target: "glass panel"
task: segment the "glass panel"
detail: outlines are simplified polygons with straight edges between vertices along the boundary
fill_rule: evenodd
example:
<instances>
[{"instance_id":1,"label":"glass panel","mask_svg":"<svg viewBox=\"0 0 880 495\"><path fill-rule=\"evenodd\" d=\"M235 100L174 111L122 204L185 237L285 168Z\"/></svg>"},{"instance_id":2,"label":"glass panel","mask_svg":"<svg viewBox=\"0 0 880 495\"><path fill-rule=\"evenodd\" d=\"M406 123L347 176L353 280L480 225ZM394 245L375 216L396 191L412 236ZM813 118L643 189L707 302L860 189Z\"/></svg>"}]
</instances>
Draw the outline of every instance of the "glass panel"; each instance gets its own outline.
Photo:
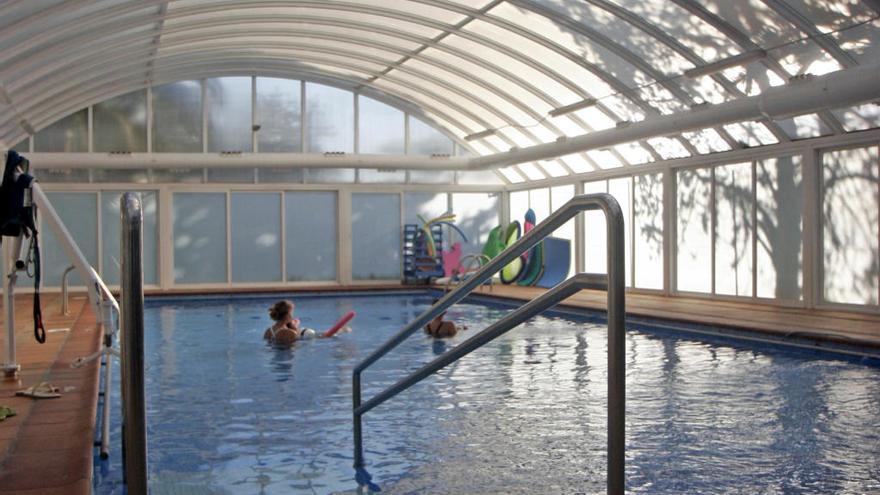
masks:
<instances>
[{"instance_id":1,"label":"glass panel","mask_svg":"<svg viewBox=\"0 0 880 495\"><path fill-rule=\"evenodd\" d=\"M796 116L792 118L776 121L776 122L791 139L802 139L819 136L833 134L833 131L825 125L823 121L815 114L809 114Z\"/></svg>"},{"instance_id":2,"label":"glass panel","mask_svg":"<svg viewBox=\"0 0 880 495\"><path fill-rule=\"evenodd\" d=\"M99 183L149 183L149 171L145 169L92 169L92 181Z\"/></svg>"},{"instance_id":3,"label":"glass panel","mask_svg":"<svg viewBox=\"0 0 880 495\"><path fill-rule=\"evenodd\" d=\"M409 172L410 182L414 183L433 184L452 184L455 180L455 172L449 171L432 171L412 170Z\"/></svg>"},{"instance_id":4,"label":"glass panel","mask_svg":"<svg viewBox=\"0 0 880 495\"><path fill-rule=\"evenodd\" d=\"M453 141L447 137L438 130L414 117L409 116L409 154L421 155L442 154L453 155Z\"/></svg>"},{"instance_id":5,"label":"glass panel","mask_svg":"<svg viewBox=\"0 0 880 495\"><path fill-rule=\"evenodd\" d=\"M619 203L623 213L625 238L625 269L626 287L631 286L632 256L632 238L631 229L627 226L631 225L632 220L631 207L631 184L632 178L628 178L613 179L609 180L608 191Z\"/></svg>"},{"instance_id":6,"label":"glass panel","mask_svg":"<svg viewBox=\"0 0 880 495\"><path fill-rule=\"evenodd\" d=\"M101 278L109 285L118 285L120 281L121 248L120 243L121 234L120 205L123 191L101 191L101 209L102 263ZM145 285L158 285L158 208L157 202L158 193L151 191L140 192L143 217L143 276Z\"/></svg>"},{"instance_id":7,"label":"glass panel","mask_svg":"<svg viewBox=\"0 0 880 495\"><path fill-rule=\"evenodd\" d=\"M377 183L381 184L394 183L404 183L406 180L406 172L403 170L369 169L358 169L358 182L363 183Z\"/></svg>"},{"instance_id":8,"label":"glass panel","mask_svg":"<svg viewBox=\"0 0 880 495\"><path fill-rule=\"evenodd\" d=\"M97 104L93 108L93 128L94 136L93 143L94 151L99 152L119 151L146 152L146 90L142 90L131 93L125 94Z\"/></svg>"},{"instance_id":9,"label":"glass panel","mask_svg":"<svg viewBox=\"0 0 880 495\"><path fill-rule=\"evenodd\" d=\"M18 151L20 153L26 153L30 151L30 137L26 137L20 141L10 148L10 149Z\"/></svg>"},{"instance_id":10,"label":"glass panel","mask_svg":"<svg viewBox=\"0 0 880 495\"><path fill-rule=\"evenodd\" d=\"M337 279L337 192L326 191L306 192L285 192L285 252L288 281L333 281Z\"/></svg>"},{"instance_id":11,"label":"glass panel","mask_svg":"<svg viewBox=\"0 0 880 495\"><path fill-rule=\"evenodd\" d=\"M488 170L486 171L460 171L456 172L457 184L473 185L500 185L504 183L493 171Z\"/></svg>"},{"instance_id":12,"label":"glass panel","mask_svg":"<svg viewBox=\"0 0 880 495\"><path fill-rule=\"evenodd\" d=\"M575 191L574 185L565 185L551 188L550 192L551 206L551 212L555 212L573 198ZM575 219L573 218L558 228L552 235L561 238L570 240L570 244L573 248L575 244ZM575 256L570 256L569 276L574 274L575 266ZM539 223L543 219L538 219Z\"/></svg>"},{"instance_id":13,"label":"glass panel","mask_svg":"<svg viewBox=\"0 0 880 495\"><path fill-rule=\"evenodd\" d=\"M500 193L452 193L452 210L456 215L455 225L463 231L469 240L465 243L456 232L450 236L450 242L462 241L462 256L481 253L490 231L500 223Z\"/></svg>"},{"instance_id":14,"label":"glass panel","mask_svg":"<svg viewBox=\"0 0 880 495\"><path fill-rule=\"evenodd\" d=\"M401 276L400 258L401 238L400 205L400 195L393 194L353 193L351 198L352 244L352 276L354 280L397 279Z\"/></svg>"},{"instance_id":15,"label":"glass panel","mask_svg":"<svg viewBox=\"0 0 880 495\"><path fill-rule=\"evenodd\" d=\"M448 211L448 195L445 193L404 193L404 224L410 224L423 225L423 220L429 220L442 215ZM420 215L422 219L418 217Z\"/></svg>"},{"instance_id":16,"label":"glass panel","mask_svg":"<svg viewBox=\"0 0 880 495\"><path fill-rule=\"evenodd\" d=\"M499 172L510 182L515 184L525 182L524 177L519 173L515 167L510 166L498 169Z\"/></svg>"},{"instance_id":17,"label":"glass panel","mask_svg":"<svg viewBox=\"0 0 880 495\"><path fill-rule=\"evenodd\" d=\"M830 152L823 155L823 216L824 224L823 241L824 297L827 301L843 303L878 305L878 277L880 277L878 240L880 201L878 186L880 182L880 167L878 163L878 147L873 147Z\"/></svg>"},{"instance_id":18,"label":"glass panel","mask_svg":"<svg viewBox=\"0 0 880 495\"><path fill-rule=\"evenodd\" d=\"M250 184L254 183L254 168L207 168L207 178L208 182L221 183L246 183Z\"/></svg>"},{"instance_id":19,"label":"glass panel","mask_svg":"<svg viewBox=\"0 0 880 495\"><path fill-rule=\"evenodd\" d=\"M303 169L295 168L258 168L258 183L270 183L274 184L281 183L302 183L304 174Z\"/></svg>"},{"instance_id":20,"label":"glass panel","mask_svg":"<svg viewBox=\"0 0 880 495\"><path fill-rule=\"evenodd\" d=\"M358 133L359 143L358 152L366 154L403 154L405 149L405 116L403 112L388 105L367 97L359 95L358 100Z\"/></svg>"},{"instance_id":21,"label":"glass panel","mask_svg":"<svg viewBox=\"0 0 880 495\"><path fill-rule=\"evenodd\" d=\"M720 294L746 296L752 296L752 222L753 204L752 181L752 163L739 163L715 168L715 206L716 210L715 269L715 293Z\"/></svg>"},{"instance_id":22,"label":"glass panel","mask_svg":"<svg viewBox=\"0 0 880 495\"><path fill-rule=\"evenodd\" d=\"M35 177L42 183L89 183L89 170L85 169L38 169L34 171Z\"/></svg>"},{"instance_id":23,"label":"glass panel","mask_svg":"<svg viewBox=\"0 0 880 495\"><path fill-rule=\"evenodd\" d=\"M46 195L89 263L93 266L98 266L98 235L97 212L97 193L78 193L46 192ZM61 285L61 280L64 270L72 264L50 228L43 222L40 239L42 271L42 282L45 287L57 287ZM75 270L68 278L70 286L83 286L85 282Z\"/></svg>"},{"instance_id":24,"label":"glass panel","mask_svg":"<svg viewBox=\"0 0 880 495\"><path fill-rule=\"evenodd\" d=\"M208 137L208 151L215 152L235 150L234 151L252 152L252 79L248 77L224 77L205 79L205 92L207 101Z\"/></svg>"},{"instance_id":25,"label":"glass panel","mask_svg":"<svg viewBox=\"0 0 880 495\"><path fill-rule=\"evenodd\" d=\"M548 174L553 177L558 177L570 175L561 164L559 161L546 161L546 160L538 163L541 168Z\"/></svg>"},{"instance_id":26,"label":"glass panel","mask_svg":"<svg viewBox=\"0 0 880 495\"><path fill-rule=\"evenodd\" d=\"M536 221L539 222L547 218L550 212L550 192L548 188L529 189L529 206L534 212L536 217ZM524 218L520 217L513 220L519 220L522 225Z\"/></svg>"},{"instance_id":27,"label":"glass panel","mask_svg":"<svg viewBox=\"0 0 880 495\"><path fill-rule=\"evenodd\" d=\"M676 174L677 186L677 290L707 293L711 291L712 272L711 267L711 217L710 213L711 173L709 169L682 170Z\"/></svg>"},{"instance_id":28,"label":"glass panel","mask_svg":"<svg viewBox=\"0 0 880 495\"><path fill-rule=\"evenodd\" d=\"M607 250L606 246L607 232L605 215L600 211L586 211L584 215L584 250L585 272L603 274L607 273ZM597 181L593 182L587 182L583 183L584 194L607 193L607 181Z\"/></svg>"},{"instance_id":29,"label":"glass panel","mask_svg":"<svg viewBox=\"0 0 880 495\"><path fill-rule=\"evenodd\" d=\"M301 82L294 80L258 77L256 81L257 117L256 124L261 125L258 134L258 152L302 152L301 117Z\"/></svg>"},{"instance_id":30,"label":"glass panel","mask_svg":"<svg viewBox=\"0 0 880 495\"><path fill-rule=\"evenodd\" d=\"M638 176L634 177L633 219L634 231L634 269L635 287L649 289L663 289L664 264L663 255L663 175L659 173Z\"/></svg>"},{"instance_id":31,"label":"glass panel","mask_svg":"<svg viewBox=\"0 0 880 495\"><path fill-rule=\"evenodd\" d=\"M880 105L872 103L863 104L863 105L842 109L837 109L832 111L833 115L843 124L844 128L847 132L870 129L880 126Z\"/></svg>"},{"instance_id":32,"label":"glass panel","mask_svg":"<svg viewBox=\"0 0 880 495\"><path fill-rule=\"evenodd\" d=\"M328 86L310 83L306 83L307 151L312 153L327 152L346 152L350 153L354 151L354 98L351 92Z\"/></svg>"},{"instance_id":33,"label":"glass panel","mask_svg":"<svg viewBox=\"0 0 880 495\"><path fill-rule=\"evenodd\" d=\"M227 283L227 274L226 193L174 193L172 211L173 221L174 283Z\"/></svg>"},{"instance_id":34,"label":"glass panel","mask_svg":"<svg viewBox=\"0 0 880 495\"><path fill-rule=\"evenodd\" d=\"M521 223L521 225L526 212L529 208L529 190L524 191L518 191L510 192L509 197L509 218L511 222L515 220Z\"/></svg>"},{"instance_id":35,"label":"glass panel","mask_svg":"<svg viewBox=\"0 0 880 495\"><path fill-rule=\"evenodd\" d=\"M355 170L353 169L314 168L316 169L306 169L306 183L353 183L355 180Z\"/></svg>"},{"instance_id":36,"label":"glass panel","mask_svg":"<svg viewBox=\"0 0 880 495\"><path fill-rule=\"evenodd\" d=\"M525 174L528 179L533 180L540 180L545 178L544 174L536 167L534 163L526 163L518 165L518 168Z\"/></svg>"},{"instance_id":37,"label":"glass panel","mask_svg":"<svg viewBox=\"0 0 880 495\"><path fill-rule=\"evenodd\" d=\"M152 169L152 181L158 183L202 183L204 180L204 170L200 168L183 168L179 169Z\"/></svg>"},{"instance_id":38,"label":"glass panel","mask_svg":"<svg viewBox=\"0 0 880 495\"><path fill-rule=\"evenodd\" d=\"M277 193L232 193L230 197L232 282L282 281L281 258L281 195Z\"/></svg>"},{"instance_id":39,"label":"glass panel","mask_svg":"<svg viewBox=\"0 0 880 495\"><path fill-rule=\"evenodd\" d=\"M801 298L802 251L801 216L803 197L800 163L800 157L783 157L776 159L769 159L757 162L757 272L757 296L761 297L796 300Z\"/></svg>"},{"instance_id":40,"label":"glass panel","mask_svg":"<svg viewBox=\"0 0 880 495\"><path fill-rule=\"evenodd\" d=\"M152 128L152 151L157 152L202 152L202 97L200 81L182 81L153 87L152 92L153 121Z\"/></svg>"},{"instance_id":41,"label":"glass panel","mask_svg":"<svg viewBox=\"0 0 880 495\"><path fill-rule=\"evenodd\" d=\"M39 152L88 152L88 109L83 109L58 121L39 131L34 136L34 151Z\"/></svg>"}]
</instances>

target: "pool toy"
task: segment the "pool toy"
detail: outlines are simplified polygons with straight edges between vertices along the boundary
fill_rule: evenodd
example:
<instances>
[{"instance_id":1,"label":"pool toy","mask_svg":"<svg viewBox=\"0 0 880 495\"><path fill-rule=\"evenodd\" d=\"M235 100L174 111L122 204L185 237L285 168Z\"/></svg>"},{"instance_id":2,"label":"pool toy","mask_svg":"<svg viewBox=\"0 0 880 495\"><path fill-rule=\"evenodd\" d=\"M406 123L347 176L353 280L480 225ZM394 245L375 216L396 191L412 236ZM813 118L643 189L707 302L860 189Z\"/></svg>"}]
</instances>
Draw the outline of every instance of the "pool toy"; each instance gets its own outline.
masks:
<instances>
[{"instance_id":1,"label":"pool toy","mask_svg":"<svg viewBox=\"0 0 880 495\"><path fill-rule=\"evenodd\" d=\"M326 338L327 337L331 337L339 331L356 315L355 311L349 311L338 320L331 328L324 332L321 336Z\"/></svg>"},{"instance_id":2,"label":"pool toy","mask_svg":"<svg viewBox=\"0 0 880 495\"><path fill-rule=\"evenodd\" d=\"M450 251L441 251L441 255L444 268L444 277L452 277L456 275L461 262L462 252L461 242L455 242Z\"/></svg>"},{"instance_id":3,"label":"pool toy","mask_svg":"<svg viewBox=\"0 0 880 495\"><path fill-rule=\"evenodd\" d=\"M544 241L542 240L525 253L525 265L522 272L516 282L519 286L534 286L542 276L544 271L545 258L544 253ZM530 208L525 215L525 233L528 233L534 226L536 222L535 212Z\"/></svg>"},{"instance_id":4,"label":"pool toy","mask_svg":"<svg viewBox=\"0 0 880 495\"><path fill-rule=\"evenodd\" d=\"M466 234L451 222L456 218L454 214L448 213L427 221L423 216L416 215L423 225L409 224L404 225L403 253L404 263L403 273L405 282L412 282L425 281L430 283L432 279L446 276L445 261L448 252L443 250L443 227L448 227L456 231L462 238L464 242L469 242ZM453 268L458 265L457 261L450 264Z\"/></svg>"},{"instance_id":5,"label":"pool toy","mask_svg":"<svg viewBox=\"0 0 880 495\"><path fill-rule=\"evenodd\" d=\"M553 237L548 237L543 240L544 246L544 269L542 275L535 285L544 288L552 288L567 278L570 265L571 247L570 249L571 240Z\"/></svg>"},{"instance_id":6,"label":"pool toy","mask_svg":"<svg viewBox=\"0 0 880 495\"><path fill-rule=\"evenodd\" d=\"M491 230L489 234L485 245L482 250L482 254L491 259L497 256L497 255L506 248L502 237L503 230L501 225L498 225Z\"/></svg>"},{"instance_id":7,"label":"pool toy","mask_svg":"<svg viewBox=\"0 0 880 495\"><path fill-rule=\"evenodd\" d=\"M517 257L503 268L500 273L501 282L505 284L510 284L517 280L523 271L524 265L522 257ZM520 223L515 220L507 226L503 237L506 247L509 247L513 244L520 238L521 230Z\"/></svg>"}]
</instances>

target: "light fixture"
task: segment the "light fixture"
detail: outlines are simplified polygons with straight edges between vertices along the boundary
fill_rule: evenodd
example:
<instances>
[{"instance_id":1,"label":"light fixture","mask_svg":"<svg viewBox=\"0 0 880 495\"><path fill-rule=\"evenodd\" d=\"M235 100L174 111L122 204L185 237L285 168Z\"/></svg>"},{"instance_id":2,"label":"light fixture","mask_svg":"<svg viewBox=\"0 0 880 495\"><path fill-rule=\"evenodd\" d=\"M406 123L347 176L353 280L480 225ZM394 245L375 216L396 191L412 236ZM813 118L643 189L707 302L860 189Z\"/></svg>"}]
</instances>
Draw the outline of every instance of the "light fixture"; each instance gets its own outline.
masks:
<instances>
[{"instance_id":1,"label":"light fixture","mask_svg":"<svg viewBox=\"0 0 880 495\"><path fill-rule=\"evenodd\" d=\"M567 105L553 109L548 112L548 115L552 117L558 117L564 115L583 109L594 106L599 102L594 98L587 98L587 99Z\"/></svg>"},{"instance_id":2,"label":"light fixture","mask_svg":"<svg viewBox=\"0 0 880 495\"><path fill-rule=\"evenodd\" d=\"M767 50L759 49L749 51L708 64L690 69L684 72L684 75L690 78L696 78L716 73L732 67L744 65L767 57Z\"/></svg>"},{"instance_id":3,"label":"light fixture","mask_svg":"<svg viewBox=\"0 0 880 495\"><path fill-rule=\"evenodd\" d=\"M466 141L472 141L480 139L494 135L497 131L494 129L489 129L471 134L465 136L464 139Z\"/></svg>"}]
</instances>

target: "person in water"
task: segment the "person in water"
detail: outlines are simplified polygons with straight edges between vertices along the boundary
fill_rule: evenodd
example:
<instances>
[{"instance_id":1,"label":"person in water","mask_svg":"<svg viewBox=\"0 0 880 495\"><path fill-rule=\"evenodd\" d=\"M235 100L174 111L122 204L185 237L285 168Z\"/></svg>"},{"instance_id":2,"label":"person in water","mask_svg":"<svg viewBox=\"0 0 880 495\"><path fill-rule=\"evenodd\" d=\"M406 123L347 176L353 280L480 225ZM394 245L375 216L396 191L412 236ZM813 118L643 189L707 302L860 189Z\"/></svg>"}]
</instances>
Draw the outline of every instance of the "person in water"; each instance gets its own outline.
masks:
<instances>
[{"instance_id":1,"label":"person in water","mask_svg":"<svg viewBox=\"0 0 880 495\"><path fill-rule=\"evenodd\" d=\"M437 316L427 324L424 328L425 333L435 338L446 338L453 337L458 333L459 329L463 330L467 328L466 326L458 327L453 321L443 320L446 313L445 311ZM433 304L437 303L440 299L434 299Z\"/></svg>"},{"instance_id":2,"label":"person in water","mask_svg":"<svg viewBox=\"0 0 880 495\"><path fill-rule=\"evenodd\" d=\"M295 306L293 302L286 300L275 303L269 310L269 314L274 323L264 333L264 338L275 344L286 345L291 344L302 337L303 332L300 326L300 319L292 317Z\"/></svg>"},{"instance_id":3,"label":"person in water","mask_svg":"<svg viewBox=\"0 0 880 495\"><path fill-rule=\"evenodd\" d=\"M324 333L318 333L314 329L301 327L299 318L295 318L293 314L295 307L293 302L287 300L283 300L274 304L269 310L269 315L275 323L264 332L264 338L277 345L289 345L300 339L317 338L325 338L329 336ZM350 332L351 328L346 326L339 330L340 333Z\"/></svg>"}]
</instances>

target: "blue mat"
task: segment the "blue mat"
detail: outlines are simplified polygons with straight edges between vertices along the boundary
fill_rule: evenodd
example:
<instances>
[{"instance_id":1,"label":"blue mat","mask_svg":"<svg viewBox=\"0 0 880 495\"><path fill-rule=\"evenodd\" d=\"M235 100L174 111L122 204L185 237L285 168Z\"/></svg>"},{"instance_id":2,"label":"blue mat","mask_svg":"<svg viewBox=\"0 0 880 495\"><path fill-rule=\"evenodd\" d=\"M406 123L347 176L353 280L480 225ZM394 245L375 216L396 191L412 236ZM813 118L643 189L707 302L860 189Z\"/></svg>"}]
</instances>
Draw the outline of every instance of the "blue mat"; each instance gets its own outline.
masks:
<instances>
[{"instance_id":1,"label":"blue mat","mask_svg":"<svg viewBox=\"0 0 880 495\"><path fill-rule=\"evenodd\" d=\"M552 237L548 237L543 240L544 248L544 272L542 278L537 282L536 286L544 288L551 288L566 279L569 271L571 256L571 240Z\"/></svg>"}]
</instances>

